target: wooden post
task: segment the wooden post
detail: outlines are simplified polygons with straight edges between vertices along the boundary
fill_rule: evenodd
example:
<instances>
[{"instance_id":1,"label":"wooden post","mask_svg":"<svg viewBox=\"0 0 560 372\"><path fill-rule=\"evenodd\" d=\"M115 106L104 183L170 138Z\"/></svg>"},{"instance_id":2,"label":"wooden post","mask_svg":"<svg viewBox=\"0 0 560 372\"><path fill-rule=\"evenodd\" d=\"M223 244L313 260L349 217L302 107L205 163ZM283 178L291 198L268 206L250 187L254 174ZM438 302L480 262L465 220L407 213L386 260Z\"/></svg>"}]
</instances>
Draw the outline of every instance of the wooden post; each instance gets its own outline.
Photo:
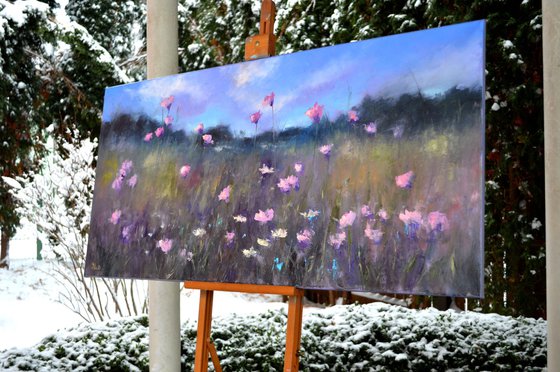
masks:
<instances>
[{"instance_id":1,"label":"wooden post","mask_svg":"<svg viewBox=\"0 0 560 372\"><path fill-rule=\"evenodd\" d=\"M180 288L177 282L149 281L149 342L150 372L177 372L181 370L180 357L181 350L180 343L180 304L179 300ZM147 0L147 69L148 79L178 73L178 5L177 0Z\"/></svg>"},{"instance_id":2,"label":"wooden post","mask_svg":"<svg viewBox=\"0 0 560 372\"><path fill-rule=\"evenodd\" d=\"M261 5L260 28L259 35L251 36L246 39L245 50L245 60L251 60L275 55L275 48L276 38L274 34L274 24L276 7L273 1L269 0L263 0Z\"/></svg>"},{"instance_id":3,"label":"wooden post","mask_svg":"<svg viewBox=\"0 0 560 372\"><path fill-rule=\"evenodd\" d=\"M287 325L286 344L284 366L284 372L297 372L299 369L299 354L301 338L303 304L303 289L296 289L295 294L289 297L288 318Z\"/></svg>"},{"instance_id":4,"label":"wooden post","mask_svg":"<svg viewBox=\"0 0 560 372\"><path fill-rule=\"evenodd\" d=\"M543 28L543 70L544 92L544 126L545 148L545 188L546 240L546 280L547 302L547 327L548 371L560 371L560 298L559 294L560 284L560 230L557 225L560 220L560 169L560 0L542 0Z\"/></svg>"}]
</instances>

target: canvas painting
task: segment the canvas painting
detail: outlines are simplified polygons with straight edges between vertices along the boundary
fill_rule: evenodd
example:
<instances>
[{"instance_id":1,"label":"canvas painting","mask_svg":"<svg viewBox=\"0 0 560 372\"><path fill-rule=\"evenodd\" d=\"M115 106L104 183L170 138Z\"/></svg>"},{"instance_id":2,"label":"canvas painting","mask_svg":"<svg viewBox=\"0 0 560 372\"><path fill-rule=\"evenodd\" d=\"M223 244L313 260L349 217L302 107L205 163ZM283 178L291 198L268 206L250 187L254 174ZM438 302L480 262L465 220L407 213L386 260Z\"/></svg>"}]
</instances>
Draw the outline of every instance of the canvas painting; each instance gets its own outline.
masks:
<instances>
[{"instance_id":1,"label":"canvas painting","mask_svg":"<svg viewBox=\"0 0 560 372\"><path fill-rule=\"evenodd\" d=\"M485 22L474 22L339 45L106 88L86 269L90 276L284 285L307 288L480 297L483 293L484 109L484 64Z\"/></svg>"}]
</instances>

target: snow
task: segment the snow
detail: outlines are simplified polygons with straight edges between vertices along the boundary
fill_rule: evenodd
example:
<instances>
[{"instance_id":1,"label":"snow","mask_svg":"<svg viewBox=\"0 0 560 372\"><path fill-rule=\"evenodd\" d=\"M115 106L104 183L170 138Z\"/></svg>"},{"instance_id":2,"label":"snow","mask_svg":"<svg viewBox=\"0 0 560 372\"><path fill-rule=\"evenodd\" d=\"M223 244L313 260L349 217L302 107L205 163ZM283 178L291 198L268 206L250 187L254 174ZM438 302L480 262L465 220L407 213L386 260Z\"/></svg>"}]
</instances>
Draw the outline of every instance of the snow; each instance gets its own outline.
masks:
<instances>
[{"instance_id":1,"label":"snow","mask_svg":"<svg viewBox=\"0 0 560 372\"><path fill-rule=\"evenodd\" d=\"M0 12L0 17L6 18L11 20L18 26L22 26L25 22L27 18L26 14L34 11L43 12L47 12L49 8L47 4L39 1L33 0L27 0L23 1L21 0L13 2L14 3L4 0L0 0L0 7L4 8Z\"/></svg>"}]
</instances>

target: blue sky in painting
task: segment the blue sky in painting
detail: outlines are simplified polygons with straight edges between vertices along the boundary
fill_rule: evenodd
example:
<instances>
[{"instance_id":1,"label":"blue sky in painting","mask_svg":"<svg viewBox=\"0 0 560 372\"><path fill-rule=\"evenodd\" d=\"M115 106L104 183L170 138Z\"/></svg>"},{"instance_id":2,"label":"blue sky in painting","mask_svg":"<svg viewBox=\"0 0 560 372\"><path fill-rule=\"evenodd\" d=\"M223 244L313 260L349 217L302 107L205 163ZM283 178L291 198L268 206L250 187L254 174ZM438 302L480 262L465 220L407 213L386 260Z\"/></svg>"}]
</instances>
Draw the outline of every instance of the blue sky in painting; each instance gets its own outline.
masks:
<instances>
[{"instance_id":1,"label":"blue sky in painting","mask_svg":"<svg viewBox=\"0 0 560 372\"><path fill-rule=\"evenodd\" d=\"M366 94L376 97L396 97L403 93L420 91L426 95L435 95L454 87L482 87L484 79L484 20L450 26L351 43L192 72L108 88L105 94L103 117L104 123L120 113L145 114L161 121L163 113L159 102L170 94L176 97L170 113L174 118L173 128L192 132L198 123L203 123L206 129L220 124L229 125L233 133L252 136L255 130L248 117L259 109L263 114L259 126L259 132L269 129L272 123L270 107L262 105L263 98L271 92L275 93L274 115L276 130L297 126L312 125L304 113L316 102L325 107L325 113L331 120L360 103Z\"/></svg>"}]
</instances>

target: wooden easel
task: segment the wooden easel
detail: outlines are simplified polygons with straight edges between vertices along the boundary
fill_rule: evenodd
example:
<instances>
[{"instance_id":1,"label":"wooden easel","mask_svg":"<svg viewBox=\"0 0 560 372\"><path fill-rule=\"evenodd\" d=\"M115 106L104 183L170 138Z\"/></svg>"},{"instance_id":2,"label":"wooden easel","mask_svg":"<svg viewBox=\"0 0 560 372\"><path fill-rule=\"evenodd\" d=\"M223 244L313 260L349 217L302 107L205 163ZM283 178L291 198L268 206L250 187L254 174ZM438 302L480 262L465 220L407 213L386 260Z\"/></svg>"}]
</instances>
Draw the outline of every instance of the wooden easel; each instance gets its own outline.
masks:
<instances>
[{"instance_id":1,"label":"wooden easel","mask_svg":"<svg viewBox=\"0 0 560 372\"><path fill-rule=\"evenodd\" d=\"M289 298L284 367L284 372L297 372L299 368L299 352L301 337L303 302L303 289L290 286L259 285L186 281L183 287L200 290L200 298L194 372L207 372L209 355L216 371L221 372L222 370L215 347L210 338L213 300L214 291L221 291L283 295ZM272 0L263 0L261 6L260 29L259 35L251 36L246 39L245 52L245 60L251 60L275 55L275 38L273 31L276 7Z\"/></svg>"}]
</instances>

